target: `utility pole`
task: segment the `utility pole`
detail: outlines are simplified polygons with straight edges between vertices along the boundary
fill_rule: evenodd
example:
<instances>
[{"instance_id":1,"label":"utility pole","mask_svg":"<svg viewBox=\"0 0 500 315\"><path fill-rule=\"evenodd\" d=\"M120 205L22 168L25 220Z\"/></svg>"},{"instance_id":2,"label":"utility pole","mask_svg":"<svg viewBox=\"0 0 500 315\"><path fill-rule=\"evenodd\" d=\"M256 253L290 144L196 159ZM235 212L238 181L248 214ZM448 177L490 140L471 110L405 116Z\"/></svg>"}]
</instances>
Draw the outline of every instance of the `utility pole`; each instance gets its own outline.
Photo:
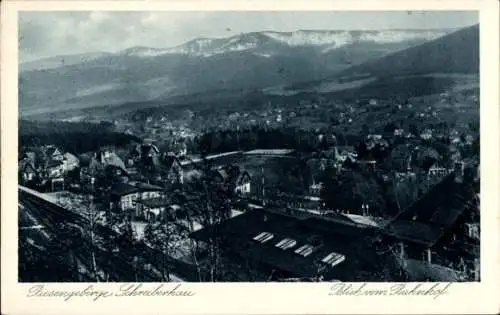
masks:
<instances>
[{"instance_id":1,"label":"utility pole","mask_svg":"<svg viewBox=\"0 0 500 315\"><path fill-rule=\"evenodd\" d=\"M240 126L238 122L236 135L237 139L237 150L239 151L241 150L240 145L240 140L239 142L240 136L239 137L240 130Z\"/></svg>"},{"instance_id":2,"label":"utility pole","mask_svg":"<svg viewBox=\"0 0 500 315\"><path fill-rule=\"evenodd\" d=\"M262 181L262 194L263 202L264 206L266 204L265 195L265 178L264 169L265 168L261 167Z\"/></svg>"}]
</instances>

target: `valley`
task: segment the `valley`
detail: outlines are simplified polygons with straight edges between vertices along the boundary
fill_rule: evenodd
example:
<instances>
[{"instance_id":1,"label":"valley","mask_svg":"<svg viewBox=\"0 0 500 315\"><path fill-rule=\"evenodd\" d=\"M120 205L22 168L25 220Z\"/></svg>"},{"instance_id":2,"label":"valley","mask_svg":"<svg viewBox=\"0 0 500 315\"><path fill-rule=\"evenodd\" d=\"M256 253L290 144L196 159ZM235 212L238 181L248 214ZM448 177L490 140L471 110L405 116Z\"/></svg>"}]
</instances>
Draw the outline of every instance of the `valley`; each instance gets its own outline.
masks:
<instances>
[{"instance_id":1,"label":"valley","mask_svg":"<svg viewBox=\"0 0 500 315\"><path fill-rule=\"evenodd\" d=\"M136 281L242 282L297 281L395 282L416 281L479 281L480 169L480 136L479 26L475 25L461 29L332 31L253 32L218 38L199 37L177 46L161 48L138 46L112 53L94 53L50 58L20 66L19 81L18 179L20 187L20 281L62 279L105 282ZM64 255L51 250L67 234L71 237ZM73 242L86 243L85 251L73 250ZM39 275L33 264L49 266ZM54 236L45 237L45 229Z\"/></svg>"}]
</instances>

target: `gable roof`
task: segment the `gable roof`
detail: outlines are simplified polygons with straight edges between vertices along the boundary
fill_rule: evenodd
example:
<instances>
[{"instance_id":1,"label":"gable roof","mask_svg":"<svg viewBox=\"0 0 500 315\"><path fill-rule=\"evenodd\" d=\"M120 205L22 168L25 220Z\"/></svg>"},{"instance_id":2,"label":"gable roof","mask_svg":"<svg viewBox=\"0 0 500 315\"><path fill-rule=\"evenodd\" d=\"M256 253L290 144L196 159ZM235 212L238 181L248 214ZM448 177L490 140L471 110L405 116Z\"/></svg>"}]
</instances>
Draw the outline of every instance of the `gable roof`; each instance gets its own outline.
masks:
<instances>
[{"instance_id":1,"label":"gable roof","mask_svg":"<svg viewBox=\"0 0 500 315\"><path fill-rule=\"evenodd\" d=\"M464 203L473 197L474 191L465 183L459 183L455 182L455 175L451 174L435 186L426 194L415 202L410 208L399 215L398 219L403 220L412 220L424 223L427 223L442 227L448 227L454 224L459 215L465 210Z\"/></svg>"},{"instance_id":2,"label":"gable roof","mask_svg":"<svg viewBox=\"0 0 500 315\"><path fill-rule=\"evenodd\" d=\"M243 171L242 173L241 171L236 180L236 184L238 185L241 184L244 179L247 178L250 180L251 180L251 176L250 175L247 171Z\"/></svg>"},{"instance_id":3,"label":"gable roof","mask_svg":"<svg viewBox=\"0 0 500 315\"><path fill-rule=\"evenodd\" d=\"M161 187L144 183L138 183L134 185L129 183L116 183L114 184L113 184L110 190L110 194L112 195L123 196L134 193L146 191L159 191L163 190Z\"/></svg>"},{"instance_id":4,"label":"gable roof","mask_svg":"<svg viewBox=\"0 0 500 315\"><path fill-rule=\"evenodd\" d=\"M61 152L56 146L50 145L46 147L46 154L49 155L54 155L56 153L60 154Z\"/></svg>"},{"instance_id":5,"label":"gable roof","mask_svg":"<svg viewBox=\"0 0 500 315\"><path fill-rule=\"evenodd\" d=\"M140 152L142 156L149 154L149 152L154 151L152 152L158 153L160 152L157 146L153 144L142 144L140 147Z\"/></svg>"},{"instance_id":6,"label":"gable roof","mask_svg":"<svg viewBox=\"0 0 500 315\"><path fill-rule=\"evenodd\" d=\"M230 177L230 175L226 169L222 168L223 169L218 169L214 171L214 175L218 176L219 177L224 181L227 181Z\"/></svg>"},{"instance_id":7,"label":"gable roof","mask_svg":"<svg viewBox=\"0 0 500 315\"><path fill-rule=\"evenodd\" d=\"M179 158L176 155L172 154L164 154L164 155L160 160L161 164L163 164L169 171L175 162L176 163L179 165L181 165Z\"/></svg>"},{"instance_id":8,"label":"gable roof","mask_svg":"<svg viewBox=\"0 0 500 315\"><path fill-rule=\"evenodd\" d=\"M332 278L348 276L342 270L350 265L356 258L357 253L353 251L353 244L361 240L365 235L363 230L341 225L333 221L324 222L329 228L318 229L316 220L303 220L273 211L263 209L246 212L224 222L218 226L216 230L225 237L229 249L243 257L249 257L267 265L301 277L313 277L317 275L317 271L322 259L332 252L346 256L346 261L328 271ZM205 228L192 233L190 237L199 240L207 240L212 233L212 229ZM284 250L276 246L280 241L287 238L294 240L296 244L291 248ZM313 245L314 251L305 257L294 252L304 245ZM254 240L254 237L263 232L272 233L273 238L263 243Z\"/></svg>"},{"instance_id":9,"label":"gable roof","mask_svg":"<svg viewBox=\"0 0 500 315\"><path fill-rule=\"evenodd\" d=\"M456 222L460 216L468 207L468 202L474 198L474 192L471 186L466 183L460 183L455 181L455 174L450 174L427 193L395 218L384 230L385 233L402 240L427 246L431 246L437 242L445 232L451 228Z\"/></svg>"},{"instance_id":10,"label":"gable roof","mask_svg":"<svg viewBox=\"0 0 500 315\"><path fill-rule=\"evenodd\" d=\"M104 162L103 164L104 166L111 165L118 167L124 170L126 170L126 167L124 163L121 159L116 153L112 152L110 152L108 157L104 158Z\"/></svg>"},{"instance_id":11,"label":"gable roof","mask_svg":"<svg viewBox=\"0 0 500 315\"><path fill-rule=\"evenodd\" d=\"M67 152L63 154L64 159L68 162L71 163L78 163L79 165L79 159L74 155L68 152Z\"/></svg>"},{"instance_id":12,"label":"gable roof","mask_svg":"<svg viewBox=\"0 0 500 315\"><path fill-rule=\"evenodd\" d=\"M222 181L237 185L241 183L243 179L247 177L251 178L249 173L248 172L243 170L243 171L237 166L230 167L226 166L227 167L221 167L214 170L213 171L213 175L219 177Z\"/></svg>"},{"instance_id":13,"label":"gable roof","mask_svg":"<svg viewBox=\"0 0 500 315\"><path fill-rule=\"evenodd\" d=\"M159 186L146 183L140 182L139 182L135 184L135 188L136 187L143 191L162 191L163 189L163 188Z\"/></svg>"},{"instance_id":14,"label":"gable roof","mask_svg":"<svg viewBox=\"0 0 500 315\"><path fill-rule=\"evenodd\" d=\"M25 159L21 161L20 160L18 168L20 170L18 171L24 172L32 170L32 171L36 171L36 169L32 161L28 159Z\"/></svg>"},{"instance_id":15,"label":"gable roof","mask_svg":"<svg viewBox=\"0 0 500 315\"><path fill-rule=\"evenodd\" d=\"M19 160L28 159L30 159L34 161L36 157L36 153L32 151L25 151L19 155Z\"/></svg>"}]
</instances>

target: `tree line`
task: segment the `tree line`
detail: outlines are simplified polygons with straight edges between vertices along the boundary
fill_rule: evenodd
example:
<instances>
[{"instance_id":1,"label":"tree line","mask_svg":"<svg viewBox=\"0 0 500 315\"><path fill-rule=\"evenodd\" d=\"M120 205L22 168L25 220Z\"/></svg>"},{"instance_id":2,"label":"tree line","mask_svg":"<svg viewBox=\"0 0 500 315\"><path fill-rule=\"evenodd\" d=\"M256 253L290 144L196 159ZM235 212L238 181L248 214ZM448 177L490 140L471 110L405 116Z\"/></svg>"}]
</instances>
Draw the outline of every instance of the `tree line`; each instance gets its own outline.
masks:
<instances>
[{"instance_id":1,"label":"tree line","mask_svg":"<svg viewBox=\"0 0 500 315\"><path fill-rule=\"evenodd\" d=\"M53 144L67 152L71 152L76 154L98 150L102 147L110 145L119 146L125 146L135 141L139 143L140 139L134 136L112 131L112 125L108 122L96 123L80 122L76 123L70 122L53 121L47 122L21 120L19 124L19 138L20 148L25 147L38 147L44 145Z\"/></svg>"},{"instance_id":2,"label":"tree line","mask_svg":"<svg viewBox=\"0 0 500 315\"><path fill-rule=\"evenodd\" d=\"M317 150L326 149L332 144L332 137L325 134L321 137L322 133L315 130L306 130L295 128L275 128L253 127L248 129L238 130L233 129L223 130L213 130L196 137L192 147L190 149L203 154L244 150L281 148L292 149L303 152L312 152ZM353 141L353 136L349 140Z\"/></svg>"}]
</instances>

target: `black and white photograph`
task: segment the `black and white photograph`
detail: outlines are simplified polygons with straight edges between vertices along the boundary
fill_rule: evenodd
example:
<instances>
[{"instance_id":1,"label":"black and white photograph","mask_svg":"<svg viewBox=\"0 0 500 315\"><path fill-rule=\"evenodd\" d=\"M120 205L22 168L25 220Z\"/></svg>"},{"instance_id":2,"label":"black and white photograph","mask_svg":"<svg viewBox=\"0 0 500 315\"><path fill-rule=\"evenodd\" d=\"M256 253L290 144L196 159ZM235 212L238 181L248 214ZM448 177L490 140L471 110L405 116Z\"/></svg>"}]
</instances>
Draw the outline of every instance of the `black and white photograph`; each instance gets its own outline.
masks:
<instances>
[{"instance_id":1,"label":"black and white photograph","mask_svg":"<svg viewBox=\"0 0 500 315\"><path fill-rule=\"evenodd\" d=\"M482 281L480 251L480 11L387 11L18 11L18 179L18 283L246 282L477 282Z\"/></svg>"}]
</instances>

